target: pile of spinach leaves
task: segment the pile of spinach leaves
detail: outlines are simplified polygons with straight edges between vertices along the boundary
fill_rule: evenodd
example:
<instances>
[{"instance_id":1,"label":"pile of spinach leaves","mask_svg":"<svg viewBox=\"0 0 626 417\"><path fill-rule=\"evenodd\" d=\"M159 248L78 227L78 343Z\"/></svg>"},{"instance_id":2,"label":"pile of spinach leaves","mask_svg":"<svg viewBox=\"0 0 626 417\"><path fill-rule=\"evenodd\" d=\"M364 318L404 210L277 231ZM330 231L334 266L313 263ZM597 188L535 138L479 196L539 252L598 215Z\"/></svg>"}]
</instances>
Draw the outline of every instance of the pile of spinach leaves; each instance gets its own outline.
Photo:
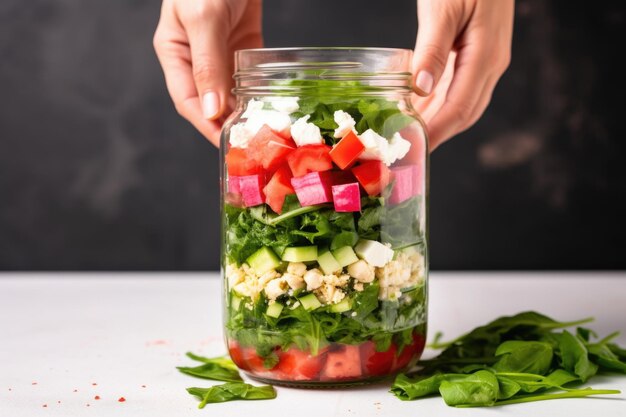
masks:
<instances>
[{"instance_id":1,"label":"pile of spinach leaves","mask_svg":"<svg viewBox=\"0 0 626 417\"><path fill-rule=\"evenodd\" d=\"M614 333L598 341L593 340L598 337L592 330L578 326L575 333L560 329L589 322L591 318L574 322L559 322L537 312L525 312L509 317L502 317L476 329L448 343L439 343L437 337L433 347L444 349L435 359L419 361L420 369L415 377L399 374L390 391L401 400L413 400L427 396L441 395L447 405L459 407L491 406L563 398L571 398L620 393L616 390L597 390L589 388L575 388L600 372L613 372L626 373L626 351L612 342L619 334Z\"/></svg>"}]
</instances>

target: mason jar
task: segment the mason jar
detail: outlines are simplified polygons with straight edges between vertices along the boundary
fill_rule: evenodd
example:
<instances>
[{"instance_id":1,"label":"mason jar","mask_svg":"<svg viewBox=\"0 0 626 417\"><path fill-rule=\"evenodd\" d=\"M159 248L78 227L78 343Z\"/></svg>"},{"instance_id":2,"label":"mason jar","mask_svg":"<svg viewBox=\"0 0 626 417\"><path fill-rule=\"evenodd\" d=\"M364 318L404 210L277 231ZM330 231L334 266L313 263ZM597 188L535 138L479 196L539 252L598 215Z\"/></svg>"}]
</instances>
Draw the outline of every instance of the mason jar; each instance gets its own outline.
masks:
<instances>
[{"instance_id":1,"label":"mason jar","mask_svg":"<svg viewBox=\"0 0 626 417\"><path fill-rule=\"evenodd\" d=\"M272 384L307 386L343 385L371 382L413 367L423 351L426 336L428 256L427 247L428 156L425 127L411 104L410 50L377 48L287 48L241 50L235 54L236 110L226 122L221 136L222 232L222 265L225 335L230 356L237 366L255 379Z\"/></svg>"}]
</instances>

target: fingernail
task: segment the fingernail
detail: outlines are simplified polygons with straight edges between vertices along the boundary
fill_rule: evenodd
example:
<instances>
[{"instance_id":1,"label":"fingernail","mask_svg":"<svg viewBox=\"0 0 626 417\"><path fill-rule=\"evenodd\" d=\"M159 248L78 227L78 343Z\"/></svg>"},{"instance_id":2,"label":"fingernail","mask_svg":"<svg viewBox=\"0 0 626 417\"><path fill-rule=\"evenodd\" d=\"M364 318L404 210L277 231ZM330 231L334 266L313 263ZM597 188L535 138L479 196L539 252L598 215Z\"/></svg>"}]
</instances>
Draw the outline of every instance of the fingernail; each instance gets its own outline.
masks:
<instances>
[{"instance_id":1,"label":"fingernail","mask_svg":"<svg viewBox=\"0 0 626 417\"><path fill-rule=\"evenodd\" d=\"M203 111L203 116L208 119L212 119L218 114L219 110L219 98L217 92L209 91L203 95L202 103Z\"/></svg>"},{"instance_id":2,"label":"fingernail","mask_svg":"<svg viewBox=\"0 0 626 417\"><path fill-rule=\"evenodd\" d=\"M432 74L427 71L423 70L418 73L416 79L415 86L425 94L430 94L432 90L434 82L434 78Z\"/></svg>"}]
</instances>

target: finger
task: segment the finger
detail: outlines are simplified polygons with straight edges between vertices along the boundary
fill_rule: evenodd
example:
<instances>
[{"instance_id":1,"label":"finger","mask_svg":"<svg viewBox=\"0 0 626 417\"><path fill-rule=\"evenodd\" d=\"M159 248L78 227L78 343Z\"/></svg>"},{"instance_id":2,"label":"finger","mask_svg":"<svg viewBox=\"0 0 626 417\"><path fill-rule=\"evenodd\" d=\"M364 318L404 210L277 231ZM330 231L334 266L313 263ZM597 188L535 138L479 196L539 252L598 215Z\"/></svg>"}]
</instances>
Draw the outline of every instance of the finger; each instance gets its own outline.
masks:
<instances>
[{"instance_id":1,"label":"finger","mask_svg":"<svg viewBox=\"0 0 626 417\"><path fill-rule=\"evenodd\" d=\"M180 37L180 34L174 31L165 29L160 25L155 33L154 44L159 60L163 69L167 88L178 113L186 119L208 139L215 145L219 147L219 135L221 126L216 122L205 119L192 73L189 50Z\"/></svg>"},{"instance_id":2,"label":"finger","mask_svg":"<svg viewBox=\"0 0 626 417\"><path fill-rule=\"evenodd\" d=\"M459 51L455 63L454 77L447 92L444 103L428 125L430 145L433 150L442 143L460 131L462 127L467 125L473 114L479 99L478 94L484 87L490 75L485 69L484 64L488 51L489 45L479 44L474 45L470 44Z\"/></svg>"},{"instance_id":3,"label":"finger","mask_svg":"<svg viewBox=\"0 0 626 417\"><path fill-rule=\"evenodd\" d=\"M427 96L432 92L444 71L458 31L456 29L460 16L456 16L449 3L438 1L418 1L418 16L419 26L413 60L414 85L418 95Z\"/></svg>"},{"instance_id":4,"label":"finger","mask_svg":"<svg viewBox=\"0 0 626 417\"><path fill-rule=\"evenodd\" d=\"M418 112L422 118L422 120L428 124L444 103L447 92L453 79L456 56L456 52L452 51L449 56L447 64L441 77L430 95L423 97L414 95L414 107Z\"/></svg>"},{"instance_id":5,"label":"finger","mask_svg":"<svg viewBox=\"0 0 626 417\"><path fill-rule=\"evenodd\" d=\"M208 6L193 9L193 15L181 15L181 21L186 29L190 50L193 76L198 94L201 100L203 115L206 119L213 120L218 119L225 111L229 94L230 80L228 49L227 45L229 29L228 13L223 6L217 6L208 2L202 2Z\"/></svg>"}]
</instances>

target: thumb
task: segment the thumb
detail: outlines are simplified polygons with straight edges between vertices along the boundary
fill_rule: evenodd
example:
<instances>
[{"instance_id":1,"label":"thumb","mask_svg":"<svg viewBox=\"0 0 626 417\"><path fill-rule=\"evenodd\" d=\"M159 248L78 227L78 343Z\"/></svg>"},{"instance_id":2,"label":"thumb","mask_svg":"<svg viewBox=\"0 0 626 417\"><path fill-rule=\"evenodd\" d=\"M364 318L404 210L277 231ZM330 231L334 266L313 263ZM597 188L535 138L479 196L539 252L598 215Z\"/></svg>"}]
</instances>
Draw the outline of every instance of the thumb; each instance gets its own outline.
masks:
<instances>
[{"instance_id":1,"label":"thumb","mask_svg":"<svg viewBox=\"0 0 626 417\"><path fill-rule=\"evenodd\" d=\"M193 73L196 86L202 105L203 115L206 119L214 120L220 117L226 108L229 95L230 80L227 43L228 31L227 16L221 16L217 13L211 13L195 21L187 27Z\"/></svg>"},{"instance_id":2,"label":"thumb","mask_svg":"<svg viewBox=\"0 0 626 417\"><path fill-rule=\"evenodd\" d=\"M438 1L418 1L418 30L413 62L414 84L419 95L426 96L431 93L443 73L456 36L456 28L459 24L453 20L453 13L443 10L446 3Z\"/></svg>"}]
</instances>

